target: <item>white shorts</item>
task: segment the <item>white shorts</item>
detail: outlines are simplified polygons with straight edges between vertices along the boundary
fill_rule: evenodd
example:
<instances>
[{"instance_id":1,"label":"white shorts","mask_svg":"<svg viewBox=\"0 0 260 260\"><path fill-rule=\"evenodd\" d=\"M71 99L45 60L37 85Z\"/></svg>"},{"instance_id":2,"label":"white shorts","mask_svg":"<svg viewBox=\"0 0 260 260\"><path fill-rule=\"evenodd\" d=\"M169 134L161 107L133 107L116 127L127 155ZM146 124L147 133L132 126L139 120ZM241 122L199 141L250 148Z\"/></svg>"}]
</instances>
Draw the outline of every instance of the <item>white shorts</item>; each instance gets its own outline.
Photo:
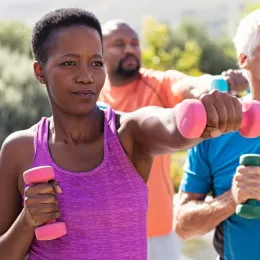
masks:
<instances>
[{"instance_id":1,"label":"white shorts","mask_svg":"<svg viewBox=\"0 0 260 260\"><path fill-rule=\"evenodd\" d=\"M153 237L148 239L148 260L180 260L180 243L179 239L176 234L173 231L167 235Z\"/></svg>"}]
</instances>

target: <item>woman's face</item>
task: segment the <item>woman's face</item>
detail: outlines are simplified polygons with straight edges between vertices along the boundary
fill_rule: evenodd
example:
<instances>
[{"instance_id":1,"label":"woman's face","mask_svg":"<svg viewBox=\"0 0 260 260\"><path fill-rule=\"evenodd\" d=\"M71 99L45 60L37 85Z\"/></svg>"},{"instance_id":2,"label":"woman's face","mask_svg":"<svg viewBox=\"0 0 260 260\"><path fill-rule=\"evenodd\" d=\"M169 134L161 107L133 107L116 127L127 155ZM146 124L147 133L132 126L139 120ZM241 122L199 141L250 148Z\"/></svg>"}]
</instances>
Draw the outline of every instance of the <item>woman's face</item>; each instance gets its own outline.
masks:
<instances>
[{"instance_id":1,"label":"woman's face","mask_svg":"<svg viewBox=\"0 0 260 260\"><path fill-rule=\"evenodd\" d=\"M84 25L77 25L58 30L52 38L54 38L48 46L47 55L47 62L43 65L37 62L35 63L34 68L37 79L46 85L51 105L53 110L59 109L68 114L77 116L86 115L91 112L96 105L96 101L97 101L105 80L105 70L103 64L103 60L102 43L99 35L97 31Z\"/></svg>"}]
</instances>

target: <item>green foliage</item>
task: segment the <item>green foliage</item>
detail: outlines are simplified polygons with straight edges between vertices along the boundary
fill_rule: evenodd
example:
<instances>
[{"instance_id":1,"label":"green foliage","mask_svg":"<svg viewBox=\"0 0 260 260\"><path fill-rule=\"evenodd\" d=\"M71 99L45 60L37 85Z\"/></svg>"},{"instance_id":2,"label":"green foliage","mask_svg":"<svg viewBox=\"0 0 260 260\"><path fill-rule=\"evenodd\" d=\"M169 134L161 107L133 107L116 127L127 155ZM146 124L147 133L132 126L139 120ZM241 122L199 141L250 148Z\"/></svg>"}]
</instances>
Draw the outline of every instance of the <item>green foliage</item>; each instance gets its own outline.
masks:
<instances>
[{"instance_id":1,"label":"green foliage","mask_svg":"<svg viewBox=\"0 0 260 260\"><path fill-rule=\"evenodd\" d=\"M30 42L31 28L24 24L18 21L1 21L0 24L0 45L7 48L11 51L14 52L14 51L29 57L31 57L30 44Z\"/></svg>"},{"instance_id":2,"label":"green foliage","mask_svg":"<svg viewBox=\"0 0 260 260\"><path fill-rule=\"evenodd\" d=\"M169 27L165 24L157 22L151 18L146 20L144 27L144 34L145 44L142 50L144 66L158 70L175 69L186 73L192 75L200 75L201 73L198 68L199 58L201 54L201 50L195 41L191 40L186 41L183 45L180 41L179 44L173 44L174 39L171 31Z\"/></svg>"},{"instance_id":3,"label":"green foliage","mask_svg":"<svg viewBox=\"0 0 260 260\"><path fill-rule=\"evenodd\" d=\"M202 26L188 22L184 22L178 30L180 34L183 34L184 42L191 39L195 41L201 49L201 54L199 64L199 68L202 72L207 73L214 75L218 75L225 70L232 68L237 68L236 61L236 57L235 50L233 44L229 38L217 39L211 39L207 33Z\"/></svg>"},{"instance_id":4,"label":"green foliage","mask_svg":"<svg viewBox=\"0 0 260 260\"><path fill-rule=\"evenodd\" d=\"M143 60L144 66L160 70L175 69L190 75L200 75L203 73L208 73L216 76L225 70L232 68L237 68L236 61L236 57L232 42L227 38L216 40L211 39L205 30L199 25L188 22L184 22L175 30L170 28L167 24L161 23L151 18L146 18L144 25L144 37Z\"/></svg>"},{"instance_id":5,"label":"green foliage","mask_svg":"<svg viewBox=\"0 0 260 260\"><path fill-rule=\"evenodd\" d=\"M247 14L254 11L258 9L260 9L260 4L258 3L250 3L246 5L245 9L245 13Z\"/></svg>"},{"instance_id":6,"label":"green foliage","mask_svg":"<svg viewBox=\"0 0 260 260\"><path fill-rule=\"evenodd\" d=\"M41 116L47 116L50 114L50 110L44 86L39 84L35 78L33 72L33 61L24 55L22 55L17 52L10 52L6 47L0 47L0 119L1 123L0 132L0 143L11 133L17 130L25 129L33 125L39 120Z\"/></svg>"},{"instance_id":7,"label":"green foliage","mask_svg":"<svg viewBox=\"0 0 260 260\"><path fill-rule=\"evenodd\" d=\"M183 152L179 152L172 155L171 170L171 174L172 184L174 188L176 194L178 192L180 183L183 175L183 168L185 161L186 156L186 152L184 150Z\"/></svg>"}]
</instances>

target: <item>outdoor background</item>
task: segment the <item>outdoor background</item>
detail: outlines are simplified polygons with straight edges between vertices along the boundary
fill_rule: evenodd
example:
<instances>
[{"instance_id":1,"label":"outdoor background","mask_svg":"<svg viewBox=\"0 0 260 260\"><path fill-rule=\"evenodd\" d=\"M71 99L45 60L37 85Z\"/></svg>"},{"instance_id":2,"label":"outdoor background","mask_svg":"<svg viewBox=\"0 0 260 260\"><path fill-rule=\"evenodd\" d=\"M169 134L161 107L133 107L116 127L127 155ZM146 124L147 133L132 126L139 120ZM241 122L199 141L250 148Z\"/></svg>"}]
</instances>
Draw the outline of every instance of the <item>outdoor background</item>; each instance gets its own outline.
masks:
<instances>
[{"instance_id":1,"label":"outdoor background","mask_svg":"<svg viewBox=\"0 0 260 260\"><path fill-rule=\"evenodd\" d=\"M81 7L94 12L102 22L110 19L121 18L132 24L140 35L143 57L143 66L160 70L175 69L191 75L199 75L206 73L217 75L230 68L237 68L236 57L232 41L239 19L245 14L260 7L259 1L221 0L210 1L202 0L179 1L175 0L131 0L127 1L107 0L75 0L71 1L29 0L3 0L0 4L0 136L0 144L13 131L27 128L38 121L41 117L50 115L50 110L44 87L38 84L34 77L32 66L33 62L30 50L30 36L33 23L47 12L54 9L64 7ZM214 260L214 251L211 245L212 233L203 238L191 240L182 244L183 259ZM185 158L185 151L172 155L172 174L173 184L177 193L182 173L182 169Z\"/></svg>"}]
</instances>

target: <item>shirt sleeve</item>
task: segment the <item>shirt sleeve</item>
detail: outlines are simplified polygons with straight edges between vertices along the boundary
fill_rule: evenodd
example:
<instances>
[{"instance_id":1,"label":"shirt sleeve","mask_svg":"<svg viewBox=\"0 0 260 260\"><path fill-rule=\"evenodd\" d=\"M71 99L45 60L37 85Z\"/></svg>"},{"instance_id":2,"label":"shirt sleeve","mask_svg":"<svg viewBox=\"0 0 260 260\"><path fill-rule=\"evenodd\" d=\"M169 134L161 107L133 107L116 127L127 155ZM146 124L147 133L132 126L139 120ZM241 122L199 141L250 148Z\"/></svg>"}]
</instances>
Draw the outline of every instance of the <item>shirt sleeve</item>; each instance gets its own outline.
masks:
<instances>
[{"instance_id":1,"label":"shirt sleeve","mask_svg":"<svg viewBox=\"0 0 260 260\"><path fill-rule=\"evenodd\" d=\"M181 182L180 186L180 190L187 192L203 194L207 194L211 191L212 185L212 176L210 167L207 158L207 151L205 147L205 141L198 145L188 150L186 160L184 166L184 173Z\"/></svg>"},{"instance_id":2,"label":"shirt sleeve","mask_svg":"<svg viewBox=\"0 0 260 260\"><path fill-rule=\"evenodd\" d=\"M178 71L172 70L168 70L164 72L164 74L163 79L161 85L161 95L163 98L165 107L169 108L173 107L179 103L183 100L183 94L180 89L176 87L176 85L179 81L185 77L187 77L188 76Z\"/></svg>"}]
</instances>

